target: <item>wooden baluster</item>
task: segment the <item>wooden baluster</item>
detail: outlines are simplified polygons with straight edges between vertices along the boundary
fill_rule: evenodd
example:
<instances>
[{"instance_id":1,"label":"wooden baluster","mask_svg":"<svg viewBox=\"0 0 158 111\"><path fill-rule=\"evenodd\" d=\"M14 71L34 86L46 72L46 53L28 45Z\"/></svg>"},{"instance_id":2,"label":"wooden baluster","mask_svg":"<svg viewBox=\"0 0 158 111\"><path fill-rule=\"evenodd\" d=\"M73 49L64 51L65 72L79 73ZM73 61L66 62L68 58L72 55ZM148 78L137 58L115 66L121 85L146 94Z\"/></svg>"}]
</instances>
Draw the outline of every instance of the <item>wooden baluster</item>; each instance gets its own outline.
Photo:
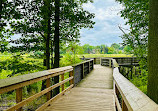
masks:
<instances>
[{"instance_id":1,"label":"wooden baluster","mask_svg":"<svg viewBox=\"0 0 158 111\"><path fill-rule=\"evenodd\" d=\"M133 77L133 66L131 66L131 80Z\"/></svg>"},{"instance_id":2,"label":"wooden baluster","mask_svg":"<svg viewBox=\"0 0 158 111\"><path fill-rule=\"evenodd\" d=\"M83 79L85 77L84 72L84 62L82 67L83 67L82 75L83 73Z\"/></svg>"},{"instance_id":3,"label":"wooden baluster","mask_svg":"<svg viewBox=\"0 0 158 111\"><path fill-rule=\"evenodd\" d=\"M22 88L18 88L17 90L16 88L16 103L18 103L22 101ZM17 111L22 111L22 107L16 110Z\"/></svg>"},{"instance_id":4,"label":"wooden baluster","mask_svg":"<svg viewBox=\"0 0 158 111\"><path fill-rule=\"evenodd\" d=\"M64 74L62 74L61 77L61 81L65 80L64 79ZM64 91L64 84L62 84L62 91Z\"/></svg>"},{"instance_id":5,"label":"wooden baluster","mask_svg":"<svg viewBox=\"0 0 158 111\"><path fill-rule=\"evenodd\" d=\"M123 99L122 100L122 111L128 111L128 109Z\"/></svg>"},{"instance_id":6,"label":"wooden baluster","mask_svg":"<svg viewBox=\"0 0 158 111\"><path fill-rule=\"evenodd\" d=\"M49 88L51 85L51 81L49 77L46 81L46 88ZM50 90L47 94L47 101L51 99L51 92Z\"/></svg>"},{"instance_id":7,"label":"wooden baluster","mask_svg":"<svg viewBox=\"0 0 158 111\"><path fill-rule=\"evenodd\" d=\"M69 77L72 77L73 75L73 71L70 71L69 73ZM73 83L73 80L74 79L70 80L70 85L74 84Z\"/></svg>"},{"instance_id":8,"label":"wooden baluster","mask_svg":"<svg viewBox=\"0 0 158 111\"><path fill-rule=\"evenodd\" d=\"M111 59L109 59L109 67L111 67Z\"/></svg>"},{"instance_id":9,"label":"wooden baluster","mask_svg":"<svg viewBox=\"0 0 158 111\"><path fill-rule=\"evenodd\" d=\"M92 71L94 68L94 60L92 60Z\"/></svg>"},{"instance_id":10,"label":"wooden baluster","mask_svg":"<svg viewBox=\"0 0 158 111\"><path fill-rule=\"evenodd\" d=\"M90 67L90 62L88 62L89 64L89 74L91 70Z\"/></svg>"},{"instance_id":11,"label":"wooden baluster","mask_svg":"<svg viewBox=\"0 0 158 111\"><path fill-rule=\"evenodd\" d=\"M94 58L94 64L96 64L96 58Z\"/></svg>"},{"instance_id":12,"label":"wooden baluster","mask_svg":"<svg viewBox=\"0 0 158 111\"><path fill-rule=\"evenodd\" d=\"M115 92L117 96L117 99L119 95L119 91L115 83Z\"/></svg>"}]
</instances>

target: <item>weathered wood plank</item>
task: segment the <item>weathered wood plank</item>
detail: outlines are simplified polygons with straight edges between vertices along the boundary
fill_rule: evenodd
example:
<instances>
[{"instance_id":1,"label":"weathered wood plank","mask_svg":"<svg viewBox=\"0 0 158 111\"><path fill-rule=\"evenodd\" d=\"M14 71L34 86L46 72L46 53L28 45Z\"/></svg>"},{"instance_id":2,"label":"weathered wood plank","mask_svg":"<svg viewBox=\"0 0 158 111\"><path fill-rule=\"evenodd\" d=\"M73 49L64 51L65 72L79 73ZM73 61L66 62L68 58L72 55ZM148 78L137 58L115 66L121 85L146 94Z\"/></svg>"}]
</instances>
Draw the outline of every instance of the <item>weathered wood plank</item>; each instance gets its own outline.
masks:
<instances>
[{"instance_id":1,"label":"weathered wood plank","mask_svg":"<svg viewBox=\"0 0 158 111\"><path fill-rule=\"evenodd\" d=\"M41 78L40 75L39 76L39 78L30 79L32 78L33 77L30 76L28 77L31 77L31 78L28 78L28 80L27 81L19 82L21 80L17 80L17 82L18 83L14 84L13 83L15 83L15 81L12 82L12 84L12 85L8 85L8 83L4 85L2 85L7 87L4 87L0 88L0 94L3 94L4 93L18 88L32 84L39 81L54 77L62 74L73 70L72 66L71 68L67 70L54 73L50 74L46 73L49 75L42 74L45 73L42 71L42 73L40 71L39 75L40 74L43 75ZM6 81L6 82L10 80L11 82L12 78L8 78ZM23 74L22 78L27 77L27 76L24 76ZM31 75L35 74L33 73L31 74L30 74ZM18 78L22 77L20 76L18 77L17 75ZM3 83L2 81L4 80L1 81L0 79L1 82L0 83ZM12 77L15 78L16 78L16 77ZM28 74L26 74L28 75L30 75ZM0 85L2 86L1 84Z\"/></svg>"},{"instance_id":2,"label":"weathered wood plank","mask_svg":"<svg viewBox=\"0 0 158 111\"><path fill-rule=\"evenodd\" d=\"M51 74L55 74L61 72L63 72L64 73L68 71L69 73L69 71L74 69L73 68L72 66L66 66L68 67L64 67L48 70L42 71L29 74L18 76L9 78L3 79L0 80L0 88L15 84L31 80L41 77L50 75Z\"/></svg>"},{"instance_id":3,"label":"weathered wood plank","mask_svg":"<svg viewBox=\"0 0 158 111\"><path fill-rule=\"evenodd\" d=\"M158 105L154 102L146 95L142 92L136 87L128 80L121 74L119 72L118 68L114 68L113 73L114 80L117 87L129 111L157 111L158 109Z\"/></svg>"},{"instance_id":4,"label":"weathered wood plank","mask_svg":"<svg viewBox=\"0 0 158 111\"><path fill-rule=\"evenodd\" d=\"M66 89L64 90L63 91L51 99L40 107L35 111L42 111L53 102L60 98L62 96L63 96L64 93L72 88L74 85L73 84L71 85Z\"/></svg>"}]
</instances>

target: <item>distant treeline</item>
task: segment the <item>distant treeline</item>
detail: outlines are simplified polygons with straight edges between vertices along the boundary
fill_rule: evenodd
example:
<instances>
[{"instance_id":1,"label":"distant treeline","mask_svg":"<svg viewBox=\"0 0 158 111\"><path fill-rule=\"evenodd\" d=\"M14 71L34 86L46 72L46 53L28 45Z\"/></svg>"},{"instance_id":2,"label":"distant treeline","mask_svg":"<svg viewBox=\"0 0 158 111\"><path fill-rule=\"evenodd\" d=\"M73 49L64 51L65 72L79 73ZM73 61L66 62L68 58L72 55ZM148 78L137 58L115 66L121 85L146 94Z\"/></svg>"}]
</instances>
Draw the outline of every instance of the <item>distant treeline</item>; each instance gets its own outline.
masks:
<instances>
[{"instance_id":1,"label":"distant treeline","mask_svg":"<svg viewBox=\"0 0 158 111\"><path fill-rule=\"evenodd\" d=\"M131 52L131 48L128 46L124 46L126 47L119 45L121 44L114 43L110 46L109 46L102 44L104 45L92 46L88 44L84 44L86 45L81 46L77 44L69 44L68 46L64 45L66 46L62 46L61 52L59 53L64 54L68 52L69 52L77 54L120 54L124 53L129 54Z\"/></svg>"}]
</instances>

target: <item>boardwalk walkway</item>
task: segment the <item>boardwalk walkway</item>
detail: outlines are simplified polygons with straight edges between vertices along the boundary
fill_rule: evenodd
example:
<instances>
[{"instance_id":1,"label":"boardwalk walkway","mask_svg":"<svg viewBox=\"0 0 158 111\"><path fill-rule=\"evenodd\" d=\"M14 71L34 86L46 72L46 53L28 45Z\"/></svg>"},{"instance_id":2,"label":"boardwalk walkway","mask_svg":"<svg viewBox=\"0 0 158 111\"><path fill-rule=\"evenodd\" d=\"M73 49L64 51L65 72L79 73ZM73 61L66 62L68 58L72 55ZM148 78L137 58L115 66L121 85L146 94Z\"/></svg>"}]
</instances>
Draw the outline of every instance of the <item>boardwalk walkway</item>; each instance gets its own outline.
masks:
<instances>
[{"instance_id":1,"label":"boardwalk walkway","mask_svg":"<svg viewBox=\"0 0 158 111\"><path fill-rule=\"evenodd\" d=\"M94 69L86 78L82 80L78 86L72 89L59 99L54 102L48 107L44 110L47 111L115 111L114 103L113 88L112 81L113 83L112 70L111 68L110 68L98 65L96 65L95 64Z\"/></svg>"}]
</instances>

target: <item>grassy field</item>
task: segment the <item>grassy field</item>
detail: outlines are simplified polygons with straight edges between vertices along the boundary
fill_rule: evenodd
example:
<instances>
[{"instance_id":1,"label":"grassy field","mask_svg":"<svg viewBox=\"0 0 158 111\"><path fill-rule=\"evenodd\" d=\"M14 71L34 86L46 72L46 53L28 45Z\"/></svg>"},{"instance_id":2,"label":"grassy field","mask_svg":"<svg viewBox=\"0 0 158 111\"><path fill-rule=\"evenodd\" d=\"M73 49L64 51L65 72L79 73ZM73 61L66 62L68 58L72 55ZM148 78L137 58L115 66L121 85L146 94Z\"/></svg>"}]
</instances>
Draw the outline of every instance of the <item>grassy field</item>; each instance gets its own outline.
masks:
<instances>
[{"instance_id":1,"label":"grassy field","mask_svg":"<svg viewBox=\"0 0 158 111\"><path fill-rule=\"evenodd\" d=\"M89 58L102 57L132 57L134 55L132 54L80 54L82 55L78 55L78 57L83 57L84 55L85 58Z\"/></svg>"}]
</instances>

